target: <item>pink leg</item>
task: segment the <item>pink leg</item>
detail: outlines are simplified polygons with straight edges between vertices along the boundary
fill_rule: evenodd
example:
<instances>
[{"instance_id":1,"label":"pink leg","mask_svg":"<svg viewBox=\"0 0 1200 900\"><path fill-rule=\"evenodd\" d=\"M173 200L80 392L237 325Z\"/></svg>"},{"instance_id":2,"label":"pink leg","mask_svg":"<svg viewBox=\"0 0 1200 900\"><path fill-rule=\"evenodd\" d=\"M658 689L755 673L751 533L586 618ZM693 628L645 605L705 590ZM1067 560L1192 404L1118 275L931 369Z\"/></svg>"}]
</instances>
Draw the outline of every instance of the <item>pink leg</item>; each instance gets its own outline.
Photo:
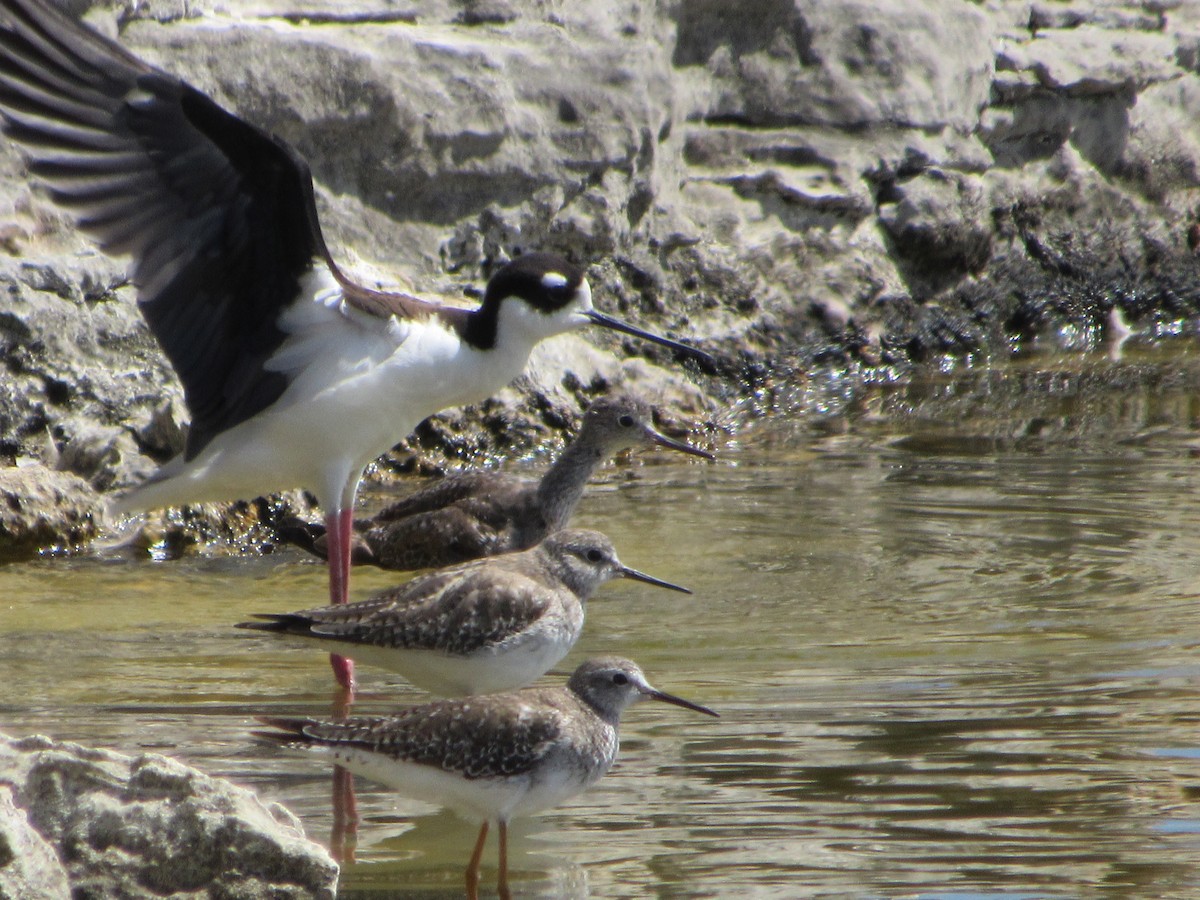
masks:
<instances>
[{"instance_id":1,"label":"pink leg","mask_svg":"<svg viewBox=\"0 0 1200 900\"><path fill-rule=\"evenodd\" d=\"M329 512L326 517L326 543L329 571L330 605L347 603L350 571L352 521L352 508Z\"/></svg>"},{"instance_id":2,"label":"pink leg","mask_svg":"<svg viewBox=\"0 0 1200 900\"><path fill-rule=\"evenodd\" d=\"M358 815L353 777L349 771L340 766L334 766L332 798L334 819L333 832L331 836L331 850L339 864L353 863L357 837ZM352 509L333 511L326 518L326 527L331 605L348 603L350 556L350 536L352 525ZM337 654L330 654L330 661L337 681L341 688L334 702L334 716L339 719L347 716L354 697L354 664L352 660Z\"/></svg>"},{"instance_id":3,"label":"pink leg","mask_svg":"<svg viewBox=\"0 0 1200 900\"><path fill-rule=\"evenodd\" d=\"M332 605L348 603L350 560L350 539L352 527L352 508L329 512L326 517L326 536L329 572L330 600ZM339 685L352 693L354 686L354 661L336 654L331 654L330 661Z\"/></svg>"}]
</instances>

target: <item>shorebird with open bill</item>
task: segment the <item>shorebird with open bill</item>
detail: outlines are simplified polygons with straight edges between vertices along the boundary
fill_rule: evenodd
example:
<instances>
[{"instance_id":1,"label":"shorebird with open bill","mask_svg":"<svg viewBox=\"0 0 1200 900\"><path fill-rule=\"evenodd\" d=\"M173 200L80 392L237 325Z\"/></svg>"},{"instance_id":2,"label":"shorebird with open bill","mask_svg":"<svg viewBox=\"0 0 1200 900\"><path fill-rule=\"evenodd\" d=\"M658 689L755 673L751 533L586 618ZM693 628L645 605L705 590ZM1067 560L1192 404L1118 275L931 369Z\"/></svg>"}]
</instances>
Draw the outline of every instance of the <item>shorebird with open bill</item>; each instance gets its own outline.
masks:
<instances>
[{"instance_id":1,"label":"shorebird with open bill","mask_svg":"<svg viewBox=\"0 0 1200 900\"><path fill-rule=\"evenodd\" d=\"M467 897L477 898L480 864L490 820L499 822L499 896L508 898L507 825L511 818L551 808L589 788L611 768L619 748L618 725L627 706L649 698L713 716L718 713L651 687L637 664L618 657L587 660L575 670L565 687L535 688L474 698L434 701L386 718L361 717L333 723L300 718L262 717L258 720L276 730L254 734L287 747L318 753L346 769L392 788L405 796L442 805L483 822L466 872Z\"/></svg>"},{"instance_id":2,"label":"shorebird with open bill","mask_svg":"<svg viewBox=\"0 0 1200 900\"><path fill-rule=\"evenodd\" d=\"M712 363L704 353L614 320L593 308L590 288L581 269L556 256L540 253L523 256L494 273L477 310L452 309L405 294L376 291L352 282L332 260L320 229L309 167L290 145L223 109L201 91L145 62L42 0L1 0L0 5L0 114L5 134L25 151L30 171L108 254L129 255L141 310L181 381L191 420L185 452L118 504L118 512L255 496L299 486L314 491L327 517L331 602L346 602L352 505L364 466L409 434L423 418L445 408L478 401L515 379L538 341L591 323L646 338Z\"/></svg>"},{"instance_id":3,"label":"shorebird with open bill","mask_svg":"<svg viewBox=\"0 0 1200 900\"><path fill-rule=\"evenodd\" d=\"M369 520L357 521L352 539L352 561L392 570L406 570L444 566L532 547L548 535L567 526L590 477L602 462L621 450L659 446L712 461L712 453L666 436L653 427L653 410L648 404L627 395L594 400L583 417L579 433L538 481L499 471L470 471L453 474L386 507ZM326 543L322 526L293 519L279 529L282 536L319 556L326 556Z\"/></svg>"},{"instance_id":4,"label":"shorebird with open bill","mask_svg":"<svg viewBox=\"0 0 1200 900\"><path fill-rule=\"evenodd\" d=\"M615 578L626 578L685 593L689 590L624 566L607 536L593 531L565 530L556 532L530 550L509 553L431 572L365 601L281 614L259 614L263 621L240 623L239 627L311 638L353 660L398 672L415 685L443 696L475 695L510 690L529 685L566 656L582 632L586 602L601 585Z\"/></svg>"}]
</instances>

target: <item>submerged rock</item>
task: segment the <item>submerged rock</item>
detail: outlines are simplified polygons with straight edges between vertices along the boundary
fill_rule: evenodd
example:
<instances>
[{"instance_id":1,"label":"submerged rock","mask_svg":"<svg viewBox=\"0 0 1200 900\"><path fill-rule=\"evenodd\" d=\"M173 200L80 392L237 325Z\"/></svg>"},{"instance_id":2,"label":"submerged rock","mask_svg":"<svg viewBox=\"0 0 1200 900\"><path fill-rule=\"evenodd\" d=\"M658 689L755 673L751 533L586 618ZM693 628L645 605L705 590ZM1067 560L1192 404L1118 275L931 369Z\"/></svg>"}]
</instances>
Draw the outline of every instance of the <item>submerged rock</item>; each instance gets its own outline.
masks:
<instances>
[{"instance_id":1,"label":"submerged rock","mask_svg":"<svg viewBox=\"0 0 1200 900\"><path fill-rule=\"evenodd\" d=\"M335 897L339 869L323 847L307 839L298 820L279 804L263 804L252 792L155 754L132 757L37 736L14 740L0 736L0 780L9 790L0 789L0 897L25 898L43 897L200 898L329 898Z\"/></svg>"}]
</instances>

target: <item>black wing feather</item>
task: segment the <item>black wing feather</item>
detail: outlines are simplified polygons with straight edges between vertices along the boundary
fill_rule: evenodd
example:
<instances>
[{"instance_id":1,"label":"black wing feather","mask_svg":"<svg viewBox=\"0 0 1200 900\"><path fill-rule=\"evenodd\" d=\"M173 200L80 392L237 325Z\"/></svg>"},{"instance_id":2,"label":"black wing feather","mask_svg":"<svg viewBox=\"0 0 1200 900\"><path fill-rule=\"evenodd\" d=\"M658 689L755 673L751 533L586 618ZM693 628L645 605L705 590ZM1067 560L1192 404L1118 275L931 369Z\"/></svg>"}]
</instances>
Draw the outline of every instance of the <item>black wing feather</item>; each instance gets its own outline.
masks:
<instances>
[{"instance_id":1,"label":"black wing feather","mask_svg":"<svg viewBox=\"0 0 1200 900\"><path fill-rule=\"evenodd\" d=\"M108 252L131 254L141 310L182 382L193 420L185 456L191 460L213 437L271 405L288 385L286 376L262 368L286 337L276 325L281 310L297 299L300 280L319 261L333 267L319 229L309 167L287 144L228 112L195 88L138 60L115 43L62 14L42 0L4 0L0 7L0 109L5 133L27 151L30 171L45 183L53 198L78 216L79 225Z\"/></svg>"}]
</instances>

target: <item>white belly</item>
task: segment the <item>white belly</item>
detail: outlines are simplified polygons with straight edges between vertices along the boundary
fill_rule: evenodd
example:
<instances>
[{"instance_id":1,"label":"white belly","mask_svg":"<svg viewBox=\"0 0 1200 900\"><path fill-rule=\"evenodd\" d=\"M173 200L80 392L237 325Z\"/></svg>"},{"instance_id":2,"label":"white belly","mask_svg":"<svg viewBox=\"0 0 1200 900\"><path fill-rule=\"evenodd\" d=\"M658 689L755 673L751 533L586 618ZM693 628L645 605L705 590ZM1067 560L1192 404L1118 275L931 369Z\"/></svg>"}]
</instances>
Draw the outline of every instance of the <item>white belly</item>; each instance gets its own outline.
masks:
<instances>
[{"instance_id":1,"label":"white belly","mask_svg":"<svg viewBox=\"0 0 1200 900\"><path fill-rule=\"evenodd\" d=\"M458 775L432 766L396 760L364 750L321 747L313 750L356 774L394 789L403 796L444 806L476 820L506 818L519 806L530 785L530 779L526 777L468 780Z\"/></svg>"},{"instance_id":2,"label":"white belly","mask_svg":"<svg viewBox=\"0 0 1200 900\"><path fill-rule=\"evenodd\" d=\"M294 487L311 490L326 509L349 504L364 467L410 434L423 419L446 408L477 402L504 387L521 372L531 349L476 351L434 321L411 322L382 332L378 321L363 323L339 314L321 323L320 339L310 336L282 349L277 367L294 379L285 393L268 409L217 437L193 461L172 460L148 483L118 500L118 509L126 511L222 500L247 499Z\"/></svg>"},{"instance_id":3,"label":"white belly","mask_svg":"<svg viewBox=\"0 0 1200 900\"><path fill-rule=\"evenodd\" d=\"M506 645L464 656L452 655L430 650L395 649L366 645L343 645L319 639L321 648L337 647L337 651L361 663L401 674L415 686L440 696L451 697L494 693L522 688L533 683L567 655L578 635L574 634L557 640L544 637Z\"/></svg>"},{"instance_id":4,"label":"white belly","mask_svg":"<svg viewBox=\"0 0 1200 900\"><path fill-rule=\"evenodd\" d=\"M595 770L585 771L575 766L542 766L535 772L511 777L466 779L457 774L429 765L400 761L362 749L315 746L303 751L321 755L354 773L391 788L404 796L437 804L477 820L490 819L509 819L515 816L532 814L554 807L584 791L607 771L611 762Z\"/></svg>"}]
</instances>

